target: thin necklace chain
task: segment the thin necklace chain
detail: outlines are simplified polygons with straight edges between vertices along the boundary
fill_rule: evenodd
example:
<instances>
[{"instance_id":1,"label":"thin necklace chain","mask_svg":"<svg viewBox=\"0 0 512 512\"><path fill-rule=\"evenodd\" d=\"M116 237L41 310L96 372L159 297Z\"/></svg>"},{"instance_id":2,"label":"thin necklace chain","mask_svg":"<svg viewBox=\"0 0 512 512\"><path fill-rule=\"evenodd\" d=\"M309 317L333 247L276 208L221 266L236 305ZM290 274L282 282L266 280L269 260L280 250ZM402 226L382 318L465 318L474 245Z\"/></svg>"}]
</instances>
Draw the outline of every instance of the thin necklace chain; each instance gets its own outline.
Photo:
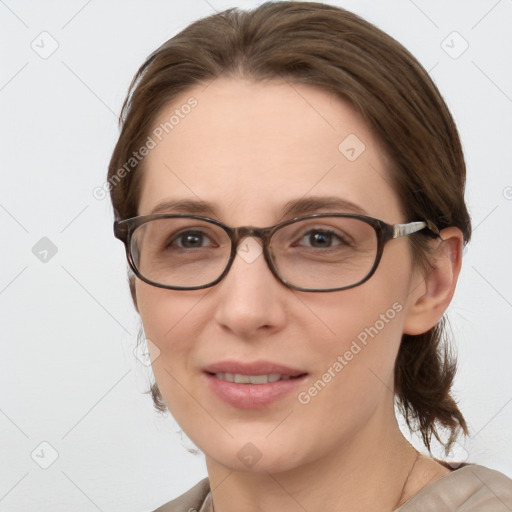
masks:
<instances>
[{"instance_id":1,"label":"thin necklace chain","mask_svg":"<svg viewBox=\"0 0 512 512\"><path fill-rule=\"evenodd\" d=\"M398 507L402 505L401 501L402 501L406 486L408 482L414 468L419 458L420 454L419 450L414 449L416 452L416 456L412 465L409 471L402 487L400 496L397 502L393 508L392 507L392 512L394 512ZM209 512L214 512L213 500L211 494L210 495L210 503Z\"/></svg>"}]
</instances>

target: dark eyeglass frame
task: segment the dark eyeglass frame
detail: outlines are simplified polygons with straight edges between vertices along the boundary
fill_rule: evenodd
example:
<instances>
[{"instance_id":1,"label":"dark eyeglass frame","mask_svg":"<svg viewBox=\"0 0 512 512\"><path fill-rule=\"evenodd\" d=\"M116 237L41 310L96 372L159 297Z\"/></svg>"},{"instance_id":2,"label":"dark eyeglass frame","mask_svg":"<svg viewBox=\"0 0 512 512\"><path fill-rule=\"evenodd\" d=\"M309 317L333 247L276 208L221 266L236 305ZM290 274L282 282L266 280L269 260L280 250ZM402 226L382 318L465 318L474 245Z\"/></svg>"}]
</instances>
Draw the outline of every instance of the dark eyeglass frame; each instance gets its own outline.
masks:
<instances>
[{"instance_id":1,"label":"dark eyeglass frame","mask_svg":"<svg viewBox=\"0 0 512 512\"><path fill-rule=\"evenodd\" d=\"M139 216L121 220L116 220L113 225L115 237L124 243L129 266L137 277L148 284L161 288L176 290L193 290L209 288L220 282L228 273L236 256L239 242L247 237L255 237L261 239L263 246L263 254L269 268L278 281L290 289L309 292L324 292L339 291L352 288L360 285L367 281L375 272L380 262L385 244L391 240L428 230L423 233L433 239L440 238L440 232L436 225L429 220L425 220L392 225L378 219L364 215L344 213L317 213L293 218L270 227L262 228L251 226L245 226L233 228L226 225L217 220L202 216L185 214L158 214ZM288 282L280 276L278 271L273 262L270 249L270 242L274 234L281 228L303 220L321 218L325 217L341 217L361 220L374 228L377 238L377 252L374 264L369 272L364 278L353 284L341 287L326 289L315 289L299 287ZM229 259L224 270L217 279L204 285L189 287L166 285L152 281L142 275L134 263L131 251L131 242L132 236L136 229L142 225L153 220L166 218L188 218L211 223L223 229L231 239L231 250Z\"/></svg>"}]
</instances>

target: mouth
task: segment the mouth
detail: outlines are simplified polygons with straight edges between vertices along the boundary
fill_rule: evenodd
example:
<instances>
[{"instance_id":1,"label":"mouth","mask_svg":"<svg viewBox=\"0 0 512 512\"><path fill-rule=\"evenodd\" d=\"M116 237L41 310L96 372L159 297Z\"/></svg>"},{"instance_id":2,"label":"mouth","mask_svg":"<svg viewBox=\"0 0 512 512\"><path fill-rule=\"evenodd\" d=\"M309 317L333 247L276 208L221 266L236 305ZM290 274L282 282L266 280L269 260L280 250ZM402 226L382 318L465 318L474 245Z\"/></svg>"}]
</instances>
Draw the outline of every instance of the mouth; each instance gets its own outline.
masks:
<instances>
[{"instance_id":1,"label":"mouth","mask_svg":"<svg viewBox=\"0 0 512 512\"><path fill-rule=\"evenodd\" d=\"M265 384L282 380L287 380L300 377L301 376L294 376L277 374L250 375L246 375L235 373L225 373L219 372L214 374L214 376L224 381L229 382L240 384L254 384L258 385Z\"/></svg>"},{"instance_id":2,"label":"mouth","mask_svg":"<svg viewBox=\"0 0 512 512\"><path fill-rule=\"evenodd\" d=\"M203 374L206 378L209 389L225 403L238 408L249 409L262 408L280 400L297 388L309 374L300 370L264 361L245 363L230 361L225 361L203 368Z\"/></svg>"}]
</instances>

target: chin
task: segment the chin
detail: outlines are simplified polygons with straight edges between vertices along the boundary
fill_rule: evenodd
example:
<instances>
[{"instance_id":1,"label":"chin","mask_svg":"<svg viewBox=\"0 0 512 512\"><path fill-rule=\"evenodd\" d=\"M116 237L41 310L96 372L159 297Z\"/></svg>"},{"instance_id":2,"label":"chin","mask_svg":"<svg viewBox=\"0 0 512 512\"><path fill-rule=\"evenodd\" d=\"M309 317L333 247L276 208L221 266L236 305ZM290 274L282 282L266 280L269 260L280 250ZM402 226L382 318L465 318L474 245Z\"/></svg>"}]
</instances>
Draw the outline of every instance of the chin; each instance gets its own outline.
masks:
<instances>
[{"instance_id":1,"label":"chin","mask_svg":"<svg viewBox=\"0 0 512 512\"><path fill-rule=\"evenodd\" d=\"M258 435L248 435L236 436L210 447L205 445L203 451L208 459L233 471L257 474L279 473L289 471L306 462L307 456L298 452L296 448L305 445L299 440L293 439L288 436L281 437L277 436L272 440L267 439L268 432Z\"/></svg>"}]
</instances>

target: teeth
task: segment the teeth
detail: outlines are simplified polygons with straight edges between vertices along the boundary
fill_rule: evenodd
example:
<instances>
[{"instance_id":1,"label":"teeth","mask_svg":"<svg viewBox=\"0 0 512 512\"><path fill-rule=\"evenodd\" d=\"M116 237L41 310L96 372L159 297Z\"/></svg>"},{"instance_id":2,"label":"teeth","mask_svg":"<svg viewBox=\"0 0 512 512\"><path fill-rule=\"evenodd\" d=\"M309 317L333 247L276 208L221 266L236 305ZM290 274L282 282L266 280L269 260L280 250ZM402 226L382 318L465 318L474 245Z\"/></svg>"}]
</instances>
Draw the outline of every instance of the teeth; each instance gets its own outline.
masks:
<instances>
[{"instance_id":1,"label":"teeth","mask_svg":"<svg viewBox=\"0 0 512 512\"><path fill-rule=\"evenodd\" d=\"M289 375L272 374L262 375L254 375L256 376L248 375L237 374L227 373L215 373L216 377L222 380L229 382L239 383L244 384L265 384L271 382L275 382L279 380L287 380L291 378Z\"/></svg>"},{"instance_id":2,"label":"teeth","mask_svg":"<svg viewBox=\"0 0 512 512\"><path fill-rule=\"evenodd\" d=\"M248 376L243 375L239 374L234 374L234 382L237 383L250 383L250 377Z\"/></svg>"}]
</instances>

